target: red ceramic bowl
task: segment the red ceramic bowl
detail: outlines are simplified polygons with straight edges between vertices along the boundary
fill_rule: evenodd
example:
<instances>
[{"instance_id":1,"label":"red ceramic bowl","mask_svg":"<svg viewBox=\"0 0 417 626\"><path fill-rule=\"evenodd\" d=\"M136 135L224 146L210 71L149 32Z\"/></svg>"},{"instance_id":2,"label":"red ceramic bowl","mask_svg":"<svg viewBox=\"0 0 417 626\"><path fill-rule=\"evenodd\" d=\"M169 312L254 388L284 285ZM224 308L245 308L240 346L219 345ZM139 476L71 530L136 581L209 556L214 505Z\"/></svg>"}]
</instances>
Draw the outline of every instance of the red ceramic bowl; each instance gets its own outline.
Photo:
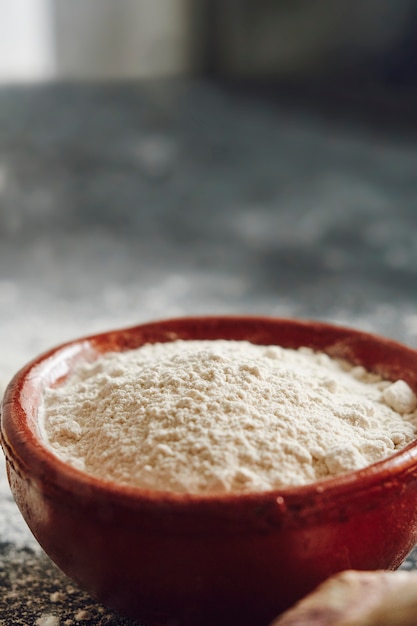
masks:
<instances>
[{"instance_id":1,"label":"red ceramic bowl","mask_svg":"<svg viewBox=\"0 0 417 626\"><path fill-rule=\"evenodd\" d=\"M147 491L89 477L56 458L42 442L38 425L38 408L44 389L65 377L77 361L99 357L103 352L129 350L145 343L177 339L245 339L260 344L276 344L288 347L308 346L354 362L391 379L403 378L417 391L417 353L397 343L365 333L320 323L252 317L203 317L157 322L76 340L51 350L23 368L10 383L3 400L1 434L11 489L23 516L40 544L61 569L102 602L130 616L156 624L262 626L328 576L343 569L395 569L417 541L417 443L412 443L386 460L350 474L306 486L259 493L212 496L183 495Z\"/></svg>"}]
</instances>

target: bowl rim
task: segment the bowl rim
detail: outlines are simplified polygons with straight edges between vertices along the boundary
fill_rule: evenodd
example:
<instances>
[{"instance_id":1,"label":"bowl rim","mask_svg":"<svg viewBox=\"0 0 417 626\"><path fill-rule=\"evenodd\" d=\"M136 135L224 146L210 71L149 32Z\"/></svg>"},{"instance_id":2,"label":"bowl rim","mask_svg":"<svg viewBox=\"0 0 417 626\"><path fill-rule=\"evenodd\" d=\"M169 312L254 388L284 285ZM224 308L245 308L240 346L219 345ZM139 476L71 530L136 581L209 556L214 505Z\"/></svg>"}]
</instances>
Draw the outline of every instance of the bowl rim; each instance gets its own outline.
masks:
<instances>
[{"instance_id":1,"label":"bowl rim","mask_svg":"<svg viewBox=\"0 0 417 626\"><path fill-rule=\"evenodd\" d=\"M70 500L82 496L98 502L110 502L133 509L150 510L158 503L179 511L189 509L200 510L205 514L231 511L244 513L248 508L259 513L261 509L275 520L291 519L295 522L315 516L319 507L341 514L354 506L369 507L370 492L378 499L399 497L405 487L417 481L417 439L388 457L362 469L303 485L264 491L219 493L211 494L178 493L145 489L98 478L79 470L57 457L36 432L37 404L29 416L27 405L31 389L41 394L41 386L50 376L55 383L68 372L63 366L63 358L67 359L67 368L75 359L89 355L93 358L111 350L103 349L103 345L123 350L133 348L132 339L140 332L152 342L173 340L188 331L198 329L200 334L209 328L211 333L219 327L234 330L237 336L252 328L252 340L264 336L265 329L293 330L298 335L312 333L316 339L327 334L331 340L325 351L332 356L352 353L352 343L363 352L368 344L376 349L380 359L388 353L397 360L390 366L392 372L405 368L407 382L417 390L417 352L399 342L357 329L322 321L249 315L212 315L207 316L188 316L153 321L85 336L64 342L37 356L18 371L7 386L0 409L0 440L7 462L14 471L43 490L45 481L51 490L65 493ZM379 373L383 371L386 364L383 359L372 369Z\"/></svg>"}]
</instances>

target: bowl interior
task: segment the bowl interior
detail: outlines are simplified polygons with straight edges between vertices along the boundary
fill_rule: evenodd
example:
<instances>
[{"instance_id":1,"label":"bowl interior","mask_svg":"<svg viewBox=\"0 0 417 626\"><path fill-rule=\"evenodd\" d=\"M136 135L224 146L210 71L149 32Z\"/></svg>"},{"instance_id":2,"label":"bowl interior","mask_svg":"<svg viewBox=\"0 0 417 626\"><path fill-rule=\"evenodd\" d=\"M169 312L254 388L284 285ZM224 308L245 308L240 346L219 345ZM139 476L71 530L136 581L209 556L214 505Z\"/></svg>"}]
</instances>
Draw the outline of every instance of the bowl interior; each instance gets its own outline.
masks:
<instances>
[{"instance_id":1,"label":"bowl interior","mask_svg":"<svg viewBox=\"0 0 417 626\"><path fill-rule=\"evenodd\" d=\"M38 409L45 388L59 384L70 372L77 362L97 359L103 353L133 349L147 343L172 341L178 339L222 339L247 340L256 344L274 344L289 348L305 346L351 362L393 380L402 378L417 392L417 353L396 342L359 331L320 322L255 317L215 316L167 320L108 332L75 340L57 347L35 359L18 373L8 387L3 401L2 422L2 439L6 457L13 459L32 476L38 472L40 478L57 471L61 474L60 487L87 484L99 492L126 498L134 497L149 500L164 498L180 502L206 501L206 507L211 500L227 502L258 500L273 501L276 509L277 497L285 497L287 514L292 509L299 511L302 500L304 515L309 511L308 500L315 509L318 496L329 505L338 506L340 499L352 498L352 489L357 499L363 491L382 480L392 480L393 473L406 476L413 471L417 456L417 444L413 442L390 457L361 470L304 486L280 489L272 492L212 495L184 495L165 492L152 492L97 479L79 471L58 459L45 444L38 422Z\"/></svg>"}]
</instances>

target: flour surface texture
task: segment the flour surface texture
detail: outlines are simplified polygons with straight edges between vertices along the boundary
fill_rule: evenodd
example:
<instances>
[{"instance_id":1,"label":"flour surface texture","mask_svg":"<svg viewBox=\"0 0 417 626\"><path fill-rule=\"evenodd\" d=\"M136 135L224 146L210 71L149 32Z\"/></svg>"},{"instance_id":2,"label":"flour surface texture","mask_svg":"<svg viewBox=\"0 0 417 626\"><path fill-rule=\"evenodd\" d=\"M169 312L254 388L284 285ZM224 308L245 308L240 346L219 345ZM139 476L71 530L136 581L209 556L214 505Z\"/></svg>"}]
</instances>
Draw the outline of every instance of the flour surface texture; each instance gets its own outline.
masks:
<instances>
[{"instance_id":1,"label":"flour surface texture","mask_svg":"<svg viewBox=\"0 0 417 626\"><path fill-rule=\"evenodd\" d=\"M61 386L45 391L40 417L45 441L58 457L86 473L128 485L155 490L196 493L246 492L306 484L361 468L388 456L414 439L417 424L416 397L405 381L388 382L365 370L305 348L294 350L273 346L260 346L242 341L180 341L149 345L127 352L107 354L90 363L81 363Z\"/></svg>"}]
</instances>

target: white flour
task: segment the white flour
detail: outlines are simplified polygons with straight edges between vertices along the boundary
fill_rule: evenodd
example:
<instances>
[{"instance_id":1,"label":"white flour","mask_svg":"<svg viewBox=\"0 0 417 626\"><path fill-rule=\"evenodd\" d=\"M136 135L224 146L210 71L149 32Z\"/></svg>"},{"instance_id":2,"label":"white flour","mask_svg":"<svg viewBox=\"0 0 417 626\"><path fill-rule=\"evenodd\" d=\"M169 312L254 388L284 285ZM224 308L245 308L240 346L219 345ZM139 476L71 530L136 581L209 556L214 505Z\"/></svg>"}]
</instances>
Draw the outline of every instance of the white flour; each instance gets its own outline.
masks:
<instances>
[{"instance_id":1,"label":"white flour","mask_svg":"<svg viewBox=\"0 0 417 626\"><path fill-rule=\"evenodd\" d=\"M290 350L274 346L259 346L245 342L219 341L182 341L144 346L128 352L108 354L91 363L81 364L61 386L46 391L41 413L43 434L49 445L59 457L89 474L126 484L158 490L198 493L268 490L284 486L299 485L361 468L388 456L415 438L417 420L416 397L404 380L392 383L366 371L305 348Z\"/></svg>"}]
</instances>

